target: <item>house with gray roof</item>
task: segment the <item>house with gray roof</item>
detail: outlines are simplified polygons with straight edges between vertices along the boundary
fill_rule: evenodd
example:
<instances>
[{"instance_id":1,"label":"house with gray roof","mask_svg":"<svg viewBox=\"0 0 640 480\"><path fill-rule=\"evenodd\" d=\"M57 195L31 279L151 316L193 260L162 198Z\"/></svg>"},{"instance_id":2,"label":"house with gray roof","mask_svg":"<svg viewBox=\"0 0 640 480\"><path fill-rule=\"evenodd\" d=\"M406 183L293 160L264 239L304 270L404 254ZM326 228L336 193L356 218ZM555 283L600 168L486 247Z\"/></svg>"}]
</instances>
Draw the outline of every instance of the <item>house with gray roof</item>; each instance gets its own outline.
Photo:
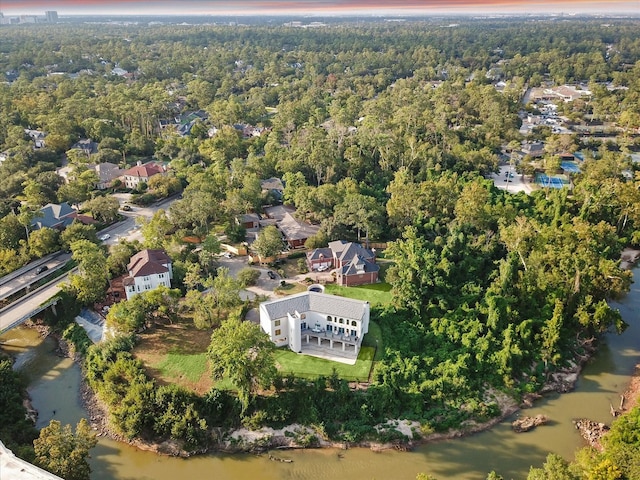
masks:
<instances>
[{"instance_id":1,"label":"house with gray roof","mask_svg":"<svg viewBox=\"0 0 640 480\"><path fill-rule=\"evenodd\" d=\"M347 242L343 240L335 241L329 243L328 248L319 248L307 253L307 264L310 270L322 271L329 269L335 269L336 275L336 283L342 286L351 286L375 283L378 281L379 267L376 263L374 252L355 242Z\"/></svg>"},{"instance_id":2,"label":"house with gray roof","mask_svg":"<svg viewBox=\"0 0 640 480\"><path fill-rule=\"evenodd\" d=\"M265 215L270 219L274 220L277 227L281 232L285 240L290 248L294 248L303 247L307 239L317 234L319 230L319 226L310 224L296 219L293 215L296 209L281 205L277 205L264 208ZM268 224L261 220L261 226Z\"/></svg>"},{"instance_id":3,"label":"house with gray roof","mask_svg":"<svg viewBox=\"0 0 640 480\"><path fill-rule=\"evenodd\" d=\"M309 291L279 299L263 302L259 306L261 328L277 347L287 346L293 351L297 353L328 358L345 363L354 364L359 353L364 335L368 332L370 309L369 303L328 294Z\"/></svg>"},{"instance_id":4,"label":"house with gray roof","mask_svg":"<svg viewBox=\"0 0 640 480\"><path fill-rule=\"evenodd\" d=\"M59 204L54 204L50 203L41 208L38 216L34 217L31 222L31 229L36 230L45 227L62 230L72 223L77 213L67 202L63 202Z\"/></svg>"}]
</instances>

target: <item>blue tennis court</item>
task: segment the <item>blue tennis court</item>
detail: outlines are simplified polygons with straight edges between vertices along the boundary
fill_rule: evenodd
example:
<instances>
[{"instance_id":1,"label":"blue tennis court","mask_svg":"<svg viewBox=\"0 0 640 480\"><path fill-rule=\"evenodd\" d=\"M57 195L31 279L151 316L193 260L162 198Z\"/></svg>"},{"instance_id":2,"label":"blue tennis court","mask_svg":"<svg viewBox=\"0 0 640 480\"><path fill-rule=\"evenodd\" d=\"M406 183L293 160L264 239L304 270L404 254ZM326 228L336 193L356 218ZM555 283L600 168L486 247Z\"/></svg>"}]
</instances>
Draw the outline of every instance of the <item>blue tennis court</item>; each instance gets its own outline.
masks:
<instances>
[{"instance_id":1,"label":"blue tennis court","mask_svg":"<svg viewBox=\"0 0 640 480\"><path fill-rule=\"evenodd\" d=\"M561 167L565 173L578 173L581 171L577 163L576 162L568 161L562 161L561 163Z\"/></svg>"},{"instance_id":2,"label":"blue tennis court","mask_svg":"<svg viewBox=\"0 0 640 480\"><path fill-rule=\"evenodd\" d=\"M545 174L537 174L536 180L539 185L544 188L554 188L558 189L562 188L566 185L565 181L561 178L557 177L550 177Z\"/></svg>"}]
</instances>

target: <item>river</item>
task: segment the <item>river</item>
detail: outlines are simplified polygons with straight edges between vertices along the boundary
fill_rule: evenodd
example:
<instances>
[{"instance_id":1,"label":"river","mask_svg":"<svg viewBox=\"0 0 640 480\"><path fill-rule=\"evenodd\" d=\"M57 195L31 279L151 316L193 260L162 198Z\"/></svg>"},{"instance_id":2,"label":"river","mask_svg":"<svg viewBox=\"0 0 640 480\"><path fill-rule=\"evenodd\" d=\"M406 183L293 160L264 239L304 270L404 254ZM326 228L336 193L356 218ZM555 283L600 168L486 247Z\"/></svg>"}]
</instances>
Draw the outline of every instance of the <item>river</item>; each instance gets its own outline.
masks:
<instances>
[{"instance_id":1,"label":"river","mask_svg":"<svg viewBox=\"0 0 640 480\"><path fill-rule=\"evenodd\" d=\"M272 462L266 456L218 454L185 459L164 457L103 438L91 452L92 480L172 480L176 478L230 480L246 479L259 480L331 480L414 479L420 471L440 479L484 480L489 471L494 470L506 479L525 479L530 466L540 466L550 451L571 459L583 442L571 422L573 418L584 417L607 423L611 421L609 404L618 405L635 365L640 362L640 285L634 284L629 294L622 301L611 304L619 310L630 327L621 335L608 335L599 352L585 368L574 391L568 394L547 396L525 411L527 415L546 414L550 420L549 424L524 434L515 434L510 427L511 417L488 431L465 438L424 445L411 452L390 451L375 453L367 449L355 448L343 451L329 449L278 452L278 457L292 459L293 463ZM17 356L16 367L28 375L33 405L39 411L38 428L47 425L52 418L75 425L86 413L81 406L78 397L80 370L71 360L55 355L55 342L50 339L41 340L34 330L18 328L2 336L3 348ZM639 279L640 268L634 268L634 276Z\"/></svg>"}]
</instances>

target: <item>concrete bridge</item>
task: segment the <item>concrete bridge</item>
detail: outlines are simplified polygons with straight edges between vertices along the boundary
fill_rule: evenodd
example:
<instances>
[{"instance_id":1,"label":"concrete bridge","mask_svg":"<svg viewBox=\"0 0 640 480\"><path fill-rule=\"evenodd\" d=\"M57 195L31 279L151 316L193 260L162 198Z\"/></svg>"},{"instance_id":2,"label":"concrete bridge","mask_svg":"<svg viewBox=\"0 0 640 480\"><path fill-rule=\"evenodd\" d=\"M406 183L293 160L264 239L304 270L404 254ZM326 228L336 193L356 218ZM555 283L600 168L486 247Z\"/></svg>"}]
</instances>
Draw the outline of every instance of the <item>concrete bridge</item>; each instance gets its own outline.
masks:
<instances>
[{"instance_id":1,"label":"concrete bridge","mask_svg":"<svg viewBox=\"0 0 640 480\"><path fill-rule=\"evenodd\" d=\"M16 456L0 441L0 473L3 479L22 480L65 480L36 466L35 466Z\"/></svg>"},{"instance_id":2,"label":"concrete bridge","mask_svg":"<svg viewBox=\"0 0 640 480\"><path fill-rule=\"evenodd\" d=\"M33 291L6 307L0 310L0 335L13 328L23 323L33 316L51 306L55 306L58 300L56 296L61 291L60 284L69 282L69 273L55 279Z\"/></svg>"}]
</instances>

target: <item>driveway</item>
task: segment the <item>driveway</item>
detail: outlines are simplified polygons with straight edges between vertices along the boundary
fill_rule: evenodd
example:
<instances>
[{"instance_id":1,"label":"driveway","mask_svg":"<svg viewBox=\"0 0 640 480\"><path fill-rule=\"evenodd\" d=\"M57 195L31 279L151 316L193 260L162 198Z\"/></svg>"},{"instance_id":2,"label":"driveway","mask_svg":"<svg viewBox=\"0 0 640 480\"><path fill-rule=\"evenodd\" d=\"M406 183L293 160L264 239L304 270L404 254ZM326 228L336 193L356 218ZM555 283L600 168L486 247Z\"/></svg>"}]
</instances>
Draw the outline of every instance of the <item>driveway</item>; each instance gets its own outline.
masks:
<instances>
[{"instance_id":1,"label":"driveway","mask_svg":"<svg viewBox=\"0 0 640 480\"><path fill-rule=\"evenodd\" d=\"M217 259L219 266L228 268L231 276L237 278L238 273L245 268L250 268L258 270L262 272L255 285L248 287L241 292L241 298L253 300L257 295L266 296L269 298L275 298L274 289L280 285L281 278L279 277L273 280L268 277L267 272L269 268L258 266L249 266L248 261L248 257L244 256L235 256L230 258L220 257Z\"/></svg>"}]
</instances>

